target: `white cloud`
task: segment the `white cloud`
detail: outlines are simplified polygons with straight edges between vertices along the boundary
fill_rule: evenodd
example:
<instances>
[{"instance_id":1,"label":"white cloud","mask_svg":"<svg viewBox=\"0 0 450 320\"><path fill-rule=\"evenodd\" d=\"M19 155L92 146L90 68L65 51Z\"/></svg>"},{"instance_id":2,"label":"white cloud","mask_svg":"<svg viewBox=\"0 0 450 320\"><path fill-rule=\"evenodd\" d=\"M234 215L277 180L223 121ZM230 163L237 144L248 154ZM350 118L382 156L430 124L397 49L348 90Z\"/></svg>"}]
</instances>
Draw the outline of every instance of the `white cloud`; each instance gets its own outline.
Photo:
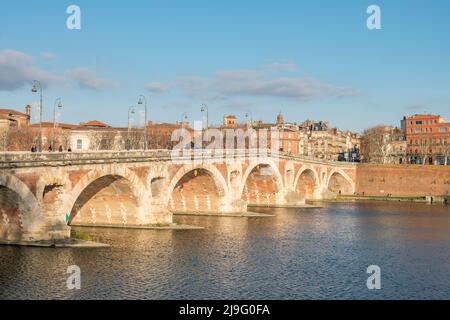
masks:
<instances>
[{"instance_id":1,"label":"white cloud","mask_svg":"<svg viewBox=\"0 0 450 320\"><path fill-rule=\"evenodd\" d=\"M167 91L170 89L170 85L159 82L149 82L144 85L145 89L153 93L162 93Z\"/></svg>"},{"instance_id":2,"label":"white cloud","mask_svg":"<svg viewBox=\"0 0 450 320\"><path fill-rule=\"evenodd\" d=\"M40 69L33 65L33 58L30 56L22 52L13 50L4 50L0 52L0 91L13 91L21 88L25 85L30 83L35 79L39 80L42 84L44 86L57 79L57 77L44 70Z\"/></svg>"},{"instance_id":3,"label":"white cloud","mask_svg":"<svg viewBox=\"0 0 450 320\"><path fill-rule=\"evenodd\" d=\"M222 96L227 98L240 96L257 97L274 97L301 100L306 100L317 99L323 97L346 97L358 95L356 91L327 84L310 77L275 77L263 71L245 70L218 71L212 78L201 78L195 77L187 78L178 83L190 96L201 97Z\"/></svg>"},{"instance_id":4,"label":"white cloud","mask_svg":"<svg viewBox=\"0 0 450 320\"><path fill-rule=\"evenodd\" d=\"M98 91L106 89L114 88L118 88L118 83L112 80L99 78L95 72L87 68L79 68L67 72L68 78L76 82L80 87L94 90Z\"/></svg>"}]
</instances>

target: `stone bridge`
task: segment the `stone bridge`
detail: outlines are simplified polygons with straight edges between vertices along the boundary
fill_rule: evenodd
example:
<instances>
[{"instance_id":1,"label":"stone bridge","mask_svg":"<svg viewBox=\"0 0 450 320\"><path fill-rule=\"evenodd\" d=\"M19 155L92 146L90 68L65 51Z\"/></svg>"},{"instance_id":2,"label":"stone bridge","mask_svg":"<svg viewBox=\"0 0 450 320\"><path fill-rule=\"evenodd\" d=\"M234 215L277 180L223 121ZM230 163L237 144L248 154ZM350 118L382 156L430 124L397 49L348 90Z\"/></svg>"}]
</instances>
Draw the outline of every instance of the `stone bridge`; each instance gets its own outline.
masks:
<instances>
[{"instance_id":1,"label":"stone bridge","mask_svg":"<svg viewBox=\"0 0 450 320\"><path fill-rule=\"evenodd\" d=\"M355 190L356 166L350 163L326 162L280 154L261 154L253 150L236 151L221 158L202 151L189 153L173 161L170 151L160 150L150 151L67 153L8 153L0 155L0 241L33 241L63 239L70 237L70 225L107 226L141 226L172 223L172 214L179 212L240 213L247 211L247 206L302 206L308 200L317 200L334 197L338 194L353 194Z\"/></svg>"}]
</instances>

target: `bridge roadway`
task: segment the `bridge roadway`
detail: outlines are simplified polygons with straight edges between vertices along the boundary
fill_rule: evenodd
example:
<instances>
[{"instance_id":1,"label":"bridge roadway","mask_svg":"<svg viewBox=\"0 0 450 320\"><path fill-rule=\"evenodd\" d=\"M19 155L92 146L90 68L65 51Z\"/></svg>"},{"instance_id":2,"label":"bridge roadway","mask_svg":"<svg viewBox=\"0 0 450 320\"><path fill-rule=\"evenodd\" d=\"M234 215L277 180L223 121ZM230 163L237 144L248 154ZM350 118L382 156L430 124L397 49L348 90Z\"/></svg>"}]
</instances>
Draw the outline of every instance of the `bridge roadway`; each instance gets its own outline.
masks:
<instances>
[{"instance_id":1,"label":"bridge roadway","mask_svg":"<svg viewBox=\"0 0 450 320\"><path fill-rule=\"evenodd\" d=\"M334 197L338 194L351 194L355 193L356 165L351 163L321 161L309 158L254 150L230 150L225 153L196 150L175 158L169 150L152 150L148 151L125 151L117 152L105 151L77 153L0 153L0 241L33 241L66 239L70 237L70 225L105 225L131 227L172 223L172 214L176 212L240 213L246 212L248 205L265 206L301 206L308 200L317 200Z\"/></svg>"}]
</instances>

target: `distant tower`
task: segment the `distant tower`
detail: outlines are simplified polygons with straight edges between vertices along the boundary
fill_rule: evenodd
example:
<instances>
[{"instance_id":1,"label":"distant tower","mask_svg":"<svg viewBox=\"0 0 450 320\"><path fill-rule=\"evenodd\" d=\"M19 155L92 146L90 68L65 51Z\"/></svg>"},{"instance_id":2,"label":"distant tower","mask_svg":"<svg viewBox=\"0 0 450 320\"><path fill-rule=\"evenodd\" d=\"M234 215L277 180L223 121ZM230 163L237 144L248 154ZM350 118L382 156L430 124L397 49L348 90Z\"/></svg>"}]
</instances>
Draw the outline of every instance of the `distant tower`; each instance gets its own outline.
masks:
<instances>
[{"instance_id":1,"label":"distant tower","mask_svg":"<svg viewBox=\"0 0 450 320\"><path fill-rule=\"evenodd\" d=\"M277 117L277 125L282 125L284 122L283 115L282 117L281 110Z\"/></svg>"}]
</instances>

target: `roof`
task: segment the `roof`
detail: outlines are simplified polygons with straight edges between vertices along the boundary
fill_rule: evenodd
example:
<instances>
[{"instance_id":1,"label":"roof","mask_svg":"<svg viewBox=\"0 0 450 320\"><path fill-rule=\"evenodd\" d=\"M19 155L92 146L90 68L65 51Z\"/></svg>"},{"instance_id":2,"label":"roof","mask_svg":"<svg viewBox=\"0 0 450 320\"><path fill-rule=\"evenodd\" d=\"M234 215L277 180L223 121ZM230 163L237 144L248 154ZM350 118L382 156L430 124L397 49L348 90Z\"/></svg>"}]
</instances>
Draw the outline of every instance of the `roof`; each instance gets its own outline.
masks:
<instances>
[{"instance_id":1,"label":"roof","mask_svg":"<svg viewBox=\"0 0 450 320\"><path fill-rule=\"evenodd\" d=\"M64 129L73 129L77 127L78 127L78 125L72 124L60 123L56 123L56 127L60 127ZM42 127L44 128L49 127L53 127L53 122L42 122ZM35 127L39 127L40 125L40 123L34 123L29 126L33 128Z\"/></svg>"},{"instance_id":2,"label":"roof","mask_svg":"<svg viewBox=\"0 0 450 320\"><path fill-rule=\"evenodd\" d=\"M27 117L29 116L23 113L12 109L0 109L0 114L5 115L15 115L20 116Z\"/></svg>"},{"instance_id":3,"label":"roof","mask_svg":"<svg viewBox=\"0 0 450 320\"><path fill-rule=\"evenodd\" d=\"M80 124L81 127L111 127L105 123L95 120L91 120Z\"/></svg>"}]
</instances>

